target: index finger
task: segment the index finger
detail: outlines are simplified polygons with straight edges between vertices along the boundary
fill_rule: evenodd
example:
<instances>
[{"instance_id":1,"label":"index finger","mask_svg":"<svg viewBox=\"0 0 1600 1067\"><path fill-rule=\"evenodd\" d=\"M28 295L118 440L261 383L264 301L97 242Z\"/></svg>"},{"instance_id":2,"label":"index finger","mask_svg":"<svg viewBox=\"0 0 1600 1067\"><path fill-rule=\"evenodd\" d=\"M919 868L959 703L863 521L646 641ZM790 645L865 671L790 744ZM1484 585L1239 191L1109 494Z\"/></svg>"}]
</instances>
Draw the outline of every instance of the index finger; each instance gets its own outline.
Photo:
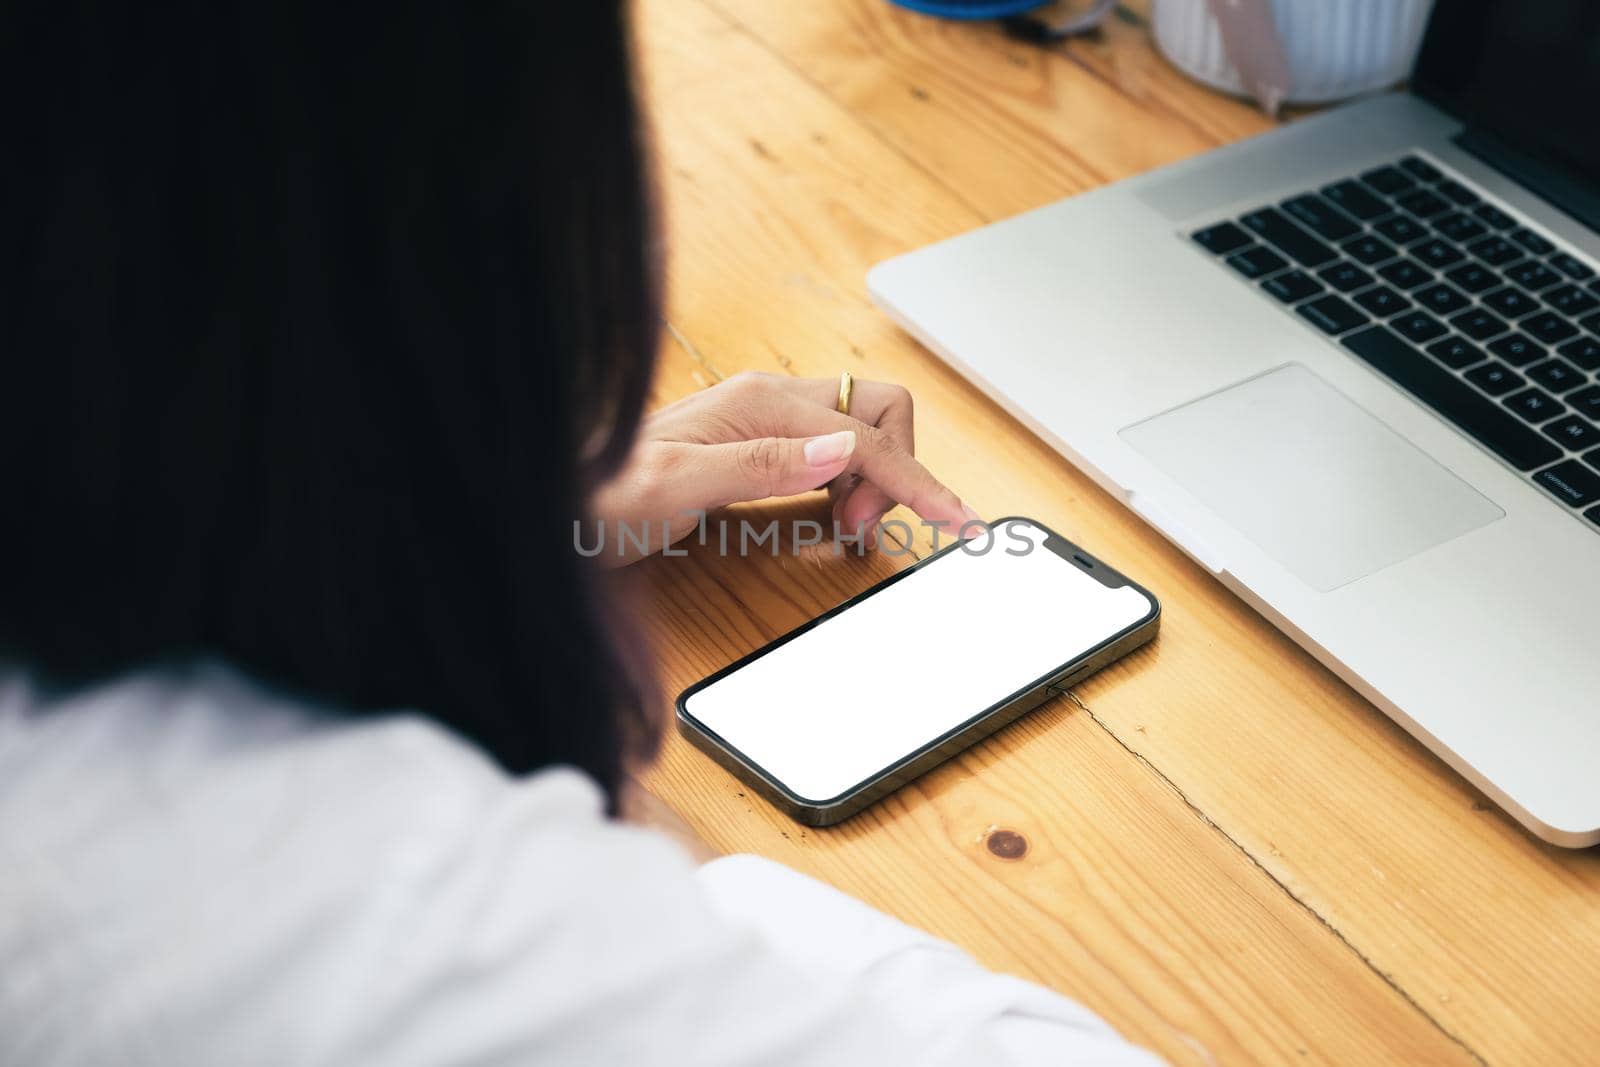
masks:
<instances>
[{"instance_id":1,"label":"index finger","mask_svg":"<svg viewBox=\"0 0 1600 1067\"><path fill-rule=\"evenodd\" d=\"M915 456L913 407L910 393L899 385L857 378L854 383L854 398L848 413L851 417L884 431L909 456ZM830 489L835 503L835 518L848 530L875 522L896 503L892 493L858 471L835 480ZM827 408L833 408L837 403L839 384L834 378L804 378L784 381L781 386L787 391Z\"/></svg>"},{"instance_id":2,"label":"index finger","mask_svg":"<svg viewBox=\"0 0 1600 1067\"><path fill-rule=\"evenodd\" d=\"M981 521L978 515L928 471L890 432L823 406L795 397L783 410L799 435L813 435L849 429L857 433L857 443L845 473L856 473L870 481L895 501L906 506L923 519L953 534L965 523Z\"/></svg>"}]
</instances>

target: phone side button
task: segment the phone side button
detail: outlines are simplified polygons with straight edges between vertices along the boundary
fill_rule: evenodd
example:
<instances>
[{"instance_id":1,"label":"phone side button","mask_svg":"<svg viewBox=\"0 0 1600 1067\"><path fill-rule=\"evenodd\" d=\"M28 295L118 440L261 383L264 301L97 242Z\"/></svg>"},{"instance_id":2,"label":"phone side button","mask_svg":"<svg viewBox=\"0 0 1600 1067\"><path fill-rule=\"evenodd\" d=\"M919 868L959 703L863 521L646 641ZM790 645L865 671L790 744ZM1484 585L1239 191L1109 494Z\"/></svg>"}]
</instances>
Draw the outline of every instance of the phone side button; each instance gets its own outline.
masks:
<instances>
[{"instance_id":1,"label":"phone side button","mask_svg":"<svg viewBox=\"0 0 1600 1067\"><path fill-rule=\"evenodd\" d=\"M1127 496L1127 505L1138 515L1197 562L1218 577L1226 572L1226 567L1219 554L1156 504L1136 491L1130 491Z\"/></svg>"},{"instance_id":2,"label":"phone side button","mask_svg":"<svg viewBox=\"0 0 1600 1067\"><path fill-rule=\"evenodd\" d=\"M1064 691L1081 681L1094 671L1090 665L1085 665L1066 673L1046 684L1044 689L1052 697L1061 695Z\"/></svg>"}]
</instances>

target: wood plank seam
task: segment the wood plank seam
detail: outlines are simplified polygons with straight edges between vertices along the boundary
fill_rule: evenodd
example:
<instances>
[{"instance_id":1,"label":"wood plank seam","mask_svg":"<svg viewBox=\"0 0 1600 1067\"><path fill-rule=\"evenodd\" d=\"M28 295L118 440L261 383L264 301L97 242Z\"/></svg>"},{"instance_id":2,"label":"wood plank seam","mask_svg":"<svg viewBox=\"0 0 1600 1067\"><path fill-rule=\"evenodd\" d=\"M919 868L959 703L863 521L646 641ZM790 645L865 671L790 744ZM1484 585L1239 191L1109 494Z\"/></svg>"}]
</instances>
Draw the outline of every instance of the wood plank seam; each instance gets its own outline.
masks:
<instances>
[{"instance_id":1,"label":"wood plank seam","mask_svg":"<svg viewBox=\"0 0 1600 1067\"><path fill-rule=\"evenodd\" d=\"M662 322L669 334L678 345L690 358L710 375L716 383L723 381L727 376L711 362L670 320L663 318Z\"/></svg>"},{"instance_id":2,"label":"wood plank seam","mask_svg":"<svg viewBox=\"0 0 1600 1067\"><path fill-rule=\"evenodd\" d=\"M1056 51L1063 59L1097 82L1116 92L1138 106L1149 108L1153 102L1157 104L1161 113L1184 126L1199 137L1216 141L1216 135L1195 122L1192 115L1172 107L1164 100L1157 98L1150 100L1138 100L1128 93L1125 87L1108 77L1080 55L1069 43ZM1109 183L1109 178L1086 166L1088 170L1101 178L1102 182ZM1136 16L1132 24L1143 26ZM1118 11L1127 10L1119 6Z\"/></svg>"},{"instance_id":3,"label":"wood plank seam","mask_svg":"<svg viewBox=\"0 0 1600 1067\"><path fill-rule=\"evenodd\" d=\"M1197 817L1241 855L1300 909L1307 913L1365 966L1442 1034L1484 1067L1488 1067L1488 1061L1461 1037L1451 1030L1390 974L1381 969L1326 917L1305 901L1192 800L1182 788L1144 755L1126 742L1113 728L1090 708L1075 691L1069 689L1063 693L1119 746L1160 781Z\"/></svg>"},{"instance_id":4,"label":"wood plank seam","mask_svg":"<svg viewBox=\"0 0 1600 1067\"><path fill-rule=\"evenodd\" d=\"M839 100L827 86L818 82L809 72L797 66L790 57L778 51L762 36L756 33L741 20L714 0L701 0L702 5L710 10L811 88L847 113L856 115L846 102ZM963 193L949 184L921 160L910 154L887 137L875 124L855 115L857 124L880 144L927 178L984 223L995 221L989 215L967 199Z\"/></svg>"}]
</instances>

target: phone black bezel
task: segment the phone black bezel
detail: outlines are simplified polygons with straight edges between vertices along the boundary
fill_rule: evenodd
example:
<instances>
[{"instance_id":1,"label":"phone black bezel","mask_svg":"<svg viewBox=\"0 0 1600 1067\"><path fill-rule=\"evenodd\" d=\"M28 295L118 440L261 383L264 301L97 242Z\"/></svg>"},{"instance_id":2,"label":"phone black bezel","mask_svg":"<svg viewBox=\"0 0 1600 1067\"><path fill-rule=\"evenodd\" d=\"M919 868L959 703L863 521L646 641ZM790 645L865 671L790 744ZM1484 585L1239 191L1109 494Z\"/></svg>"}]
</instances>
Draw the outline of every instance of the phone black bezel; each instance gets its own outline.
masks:
<instances>
[{"instance_id":1,"label":"phone black bezel","mask_svg":"<svg viewBox=\"0 0 1600 1067\"><path fill-rule=\"evenodd\" d=\"M1110 588L1132 587L1151 605L1145 616L1072 659L1061 664L934 739L834 797L819 801L800 797L754 761L688 712L685 702L696 693L862 601L962 547L959 540L865 590L684 689L674 701L679 731L733 772L747 780L792 817L809 825L829 825L845 819L1047 700L1051 687L1067 678L1076 681L1122 657L1155 636L1162 605L1150 591L1065 538L1043 522L1013 514L987 524L992 530L1012 522L1025 522L1045 532L1044 547ZM989 551L1002 550L998 544Z\"/></svg>"}]
</instances>

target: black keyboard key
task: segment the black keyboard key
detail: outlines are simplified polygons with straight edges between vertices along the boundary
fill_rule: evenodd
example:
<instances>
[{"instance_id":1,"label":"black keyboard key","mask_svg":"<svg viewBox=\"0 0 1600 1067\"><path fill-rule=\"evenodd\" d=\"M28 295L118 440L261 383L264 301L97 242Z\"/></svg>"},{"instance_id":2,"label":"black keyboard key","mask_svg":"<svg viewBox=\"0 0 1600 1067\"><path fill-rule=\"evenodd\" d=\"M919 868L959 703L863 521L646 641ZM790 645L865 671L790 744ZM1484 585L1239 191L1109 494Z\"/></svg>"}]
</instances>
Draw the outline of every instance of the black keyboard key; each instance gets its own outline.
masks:
<instances>
[{"instance_id":1,"label":"black keyboard key","mask_svg":"<svg viewBox=\"0 0 1600 1067\"><path fill-rule=\"evenodd\" d=\"M1600 305L1600 299L1575 285L1568 283L1546 291L1542 295L1543 300L1560 313L1570 316L1582 315Z\"/></svg>"},{"instance_id":2,"label":"black keyboard key","mask_svg":"<svg viewBox=\"0 0 1600 1067\"><path fill-rule=\"evenodd\" d=\"M1520 290L1510 287L1505 287L1487 295L1481 299L1484 304L1505 317L1515 319L1540 309L1539 305L1528 295Z\"/></svg>"},{"instance_id":3,"label":"black keyboard key","mask_svg":"<svg viewBox=\"0 0 1600 1067\"><path fill-rule=\"evenodd\" d=\"M1379 269L1378 273L1386 280L1403 290L1409 290L1432 281L1435 276L1412 260L1403 259Z\"/></svg>"},{"instance_id":4,"label":"black keyboard key","mask_svg":"<svg viewBox=\"0 0 1600 1067\"><path fill-rule=\"evenodd\" d=\"M1492 362L1466 372L1465 377L1486 392L1493 396L1501 396L1524 384L1524 379L1514 371L1502 364Z\"/></svg>"},{"instance_id":5,"label":"black keyboard key","mask_svg":"<svg viewBox=\"0 0 1600 1067\"><path fill-rule=\"evenodd\" d=\"M1600 444L1600 432L1590 423L1578 417L1569 415L1544 426L1541 430L1558 444L1570 451L1582 451Z\"/></svg>"},{"instance_id":6,"label":"black keyboard key","mask_svg":"<svg viewBox=\"0 0 1600 1067\"><path fill-rule=\"evenodd\" d=\"M1531 292L1536 292L1562 281L1562 277L1539 261L1530 260L1512 267L1505 272L1507 277Z\"/></svg>"},{"instance_id":7,"label":"black keyboard key","mask_svg":"<svg viewBox=\"0 0 1600 1067\"><path fill-rule=\"evenodd\" d=\"M1479 264L1470 262L1446 271L1446 277L1469 293L1478 293L1497 285L1500 280L1494 272Z\"/></svg>"},{"instance_id":8,"label":"black keyboard key","mask_svg":"<svg viewBox=\"0 0 1600 1067\"><path fill-rule=\"evenodd\" d=\"M1516 220L1512 217L1493 205L1482 203L1473 209L1473 213L1482 221L1493 229L1503 231L1516 225Z\"/></svg>"},{"instance_id":9,"label":"black keyboard key","mask_svg":"<svg viewBox=\"0 0 1600 1067\"><path fill-rule=\"evenodd\" d=\"M1311 231L1330 241L1340 241L1360 231L1361 227L1317 194L1308 193L1283 201L1281 206L1291 217Z\"/></svg>"},{"instance_id":10,"label":"black keyboard key","mask_svg":"<svg viewBox=\"0 0 1600 1067\"><path fill-rule=\"evenodd\" d=\"M1366 184L1385 195L1392 196L1414 186L1413 180L1403 172L1392 166L1384 166L1362 173L1361 178Z\"/></svg>"},{"instance_id":11,"label":"black keyboard key","mask_svg":"<svg viewBox=\"0 0 1600 1067\"><path fill-rule=\"evenodd\" d=\"M1588 383L1588 377L1560 359L1554 358L1528 368L1525 372L1526 376L1554 393L1561 394Z\"/></svg>"},{"instance_id":12,"label":"black keyboard key","mask_svg":"<svg viewBox=\"0 0 1600 1067\"><path fill-rule=\"evenodd\" d=\"M1429 237L1431 232L1416 220L1406 215L1396 215L1373 225L1374 229L1381 235L1397 244L1404 245Z\"/></svg>"},{"instance_id":13,"label":"black keyboard key","mask_svg":"<svg viewBox=\"0 0 1600 1067\"><path fill-rule=\"evenodd\" d=\"M1416 185L1406 173L1393 166L1380 166L1375 170L1371 170L1362 175L1362 181L1388 197L1393 197Z\"/></svg>"},{"instance_id":14,"label":"black keyboard key","mask_svg":"<svg viewBox=\"0 0 1600 1067\"><path fill-rule=\"evenodd\" d=\"M1596 507L1584 512L1584 515L1589 521L1600 526L1600 507Z\"/></svg>"},{"instance_id":15,"label":"black keyboard key","mask_svg":"<svg viewBox=\"0 0 1600 1067\"><path fill-rule=\"evenodd\" d=\"M1373 280L1371 274L1352 263L1342 261L1321 269L1317 274L1321 279L1340 292L1349 292L1370 284Z\"/></svg>"},{"instance_id":16,"label":"black keyboard key","mask_svg":"<svg viewBox=\"0 0 1600 1067\"><path fill-rule=\"evenodd\" d=\"M1389 287L1381 285L1358 294L1354 300L1375 317L1387 317L1411 308L1411 301Z\"/></svg>"},{"instance_id":17,"label":"black keyboard key","mask_svg":"<svg viewBox=\"0 0 1600 1067\"><path fill-rule=\"evenodd\" d=\"M1579 320L1579 325L1594 334L1600 335L1600 313L1589 315Z\"/></svg>"},{"instance_id":18,"label":"black keyboard key","mask_svg":"<svg viewBox=\"0 0 1600 1067\"><path fill-rule=\"evenodd\" d=\"M1412 248L1410 253L1424 264L1435 269L1442 269L1463 259L1463 255L1454 245L1438 239L1424 242Z\"/></svg>"},{"instance_id":19,"label":"black keyboard key","mask_svg":"<svg viewBox=\"0 0 1600 1067\"><path fill-rule=\"evenodd\" d=\"M1227 258L1228 265L1245 277L1251 279L1255 279L1287 267L1287 261L1272 250L1259 246L1251 246Z\"/></svg>"},{"instance_id":20,"label":"black keyboard key","mask_svg":"<svg viewBox=\"0 0 1600 1067\"><path fill-rule=\"evenodd\" d=\"M1483 352L1476 346L1459 337L1449 337L1429 345L1426 351L1451 369L1459 369L1473 365L1482 361L1486 358Z\"/></svg>"},{"instance_id":21,"label":"black keyboard key","mask_svg":"<svg viewBox=\"0 0 1600 1067\"><path fill-rule=\"evenodd\" d=\"M1481 341L1505 332L1509 327L1504 321L1481 308L1474 308L1452 318L1451 324L1458 330L1475 340Z\"/></svg>"},{"instance_id":22,"label":"black keyboard key","mask_svg":"<svg viewBox=\"0 0 1600 1067\"><path fill-rule=\"evenodd\" d=\"M1292 270L1277 275L1260 284L1263 289L1280 301L1286 303L1294 303L1322 292L1324 287L1300 270Z\"/></svg>"},{"instance_id":23,"label":"black keyboard key","mask_svg":"<svg viewBox=\"0 0 1600 1067\"><path fill-rule=\"evenodd\" d=\"M1524 228L1516 230L1511 234L1511 238L1533 255L1544 255L1554 250L1554 246L1550 242L1540 235Z\"/></svg>"},{"instance_id":24,"label":"black keyboard key","mask_svg":"<svg viewBox=\"0 0 1600 1067\"><path fill-rule=\"evenodd\" d=\"M1434 228L1442 235L1455 242L1465 242L1485 235L1488 231L1481 223L1466 215L1459 213L1453 213L1434 221Z\"/></svg>"},{"instance_id":25,"label":"black keyboard key","mask_svg":"<svg viewBox=\"0 0 1600 1067\"><path fill-rule=\"evenodd\" d=\"M1577 328L1565 318L1552 312L1547 311L1525 319L1519 325L1523 329L1540 341L1550 345L1572 337L1578 333Z\"/></svg>"},{"instance_id":26,"label":"black keyboard key","mask_svg":"<svg viewBox=\"0 0 1600 1067\"><path fill-rule=\"evenodd\" d=\"M1551 265L1569 277L1578 280L1583 280L1594 276L1595 271L1590 267L1566 252L1559 252L1548 260Z\"/></svg>"},{"instance_id":27,"label":"black keyboard key","mask_svg":"<svg viewBox=\"0 0 1600 1067\"><path fill-rule=\"evenodd\" d=\"M1273 208L1264 208L1247 214L1240 219L1246 229L1251 230L1301 265L1309 267L1318 267L1337 257L1333 250L1290 221L1287 216Z\"/></svg>"},{"instance_id":28,"label":"black keyboard key","mask_svg":"<svg viewBox=\"0 0 1600 1067\"><path fill-rule=\"evenodd\" d=\"M1587 336L1582 336L1559 347L1558 352L1584 370L1593 371L1600 368L1600 341Z\"/></svg>"},{"instance_id":29,"label":"black keyboard key","mask_svg":"<svg viewBox=\"0 0 1600 1067\"><path fill-rule=\"evenodd\" d=\"M1588 285L1589 290L1597 295L1600 295L1600 278L1598 278L1589 282Z\"/></svg>"},{"instance_id":30,"label":"black keyboard key","mask_svg":"<svg viewBox=\"0 0 1600 1067\"><path fill-rule=\"evenodd\" d=\"M1447 333L1446 327L1430 316L1420 312L1414 311L1402 315L1392 321L1393 328L1414 343L1421 344Z\"/></svg>"},{"instance_id":31,"label":"black keyboard key","mask_svg":"<svg viewBox=\"0 0 1600 1067\"><path fill-rule=\"evenodd\" d=\"M1449 315L1469 306L1470 301L1448 285L1439 283L1420 290L1414 294L1414 298L1420 306L1438 315Z\"/></svg>"},{"instance_id":32,"label":"black keyboard key","mask_svg":"<svg viewBox=\"0 0 1600 1067\"><path fill-rule=\"evenodd\" d=\"M1430 164L1414 156L1408 156L1398 161L1398 166L1410 177L1418 182L1429 183L1440 181L1443 176L1437 169Z\"/></svg>"},{"instance_id":33,"label":"black keyboard key","mask_svg":"<svg viewBox=\"0 0 1600 1067\"><path fill-rule=\"evenodd\" d=\"M1386 328L1376 326L1344 336L1341 343L1363 360L1518 469L1526 471L1559 459L1560 451L1552 442L1526 427L1492 401Z\"/></svg>"},{"instance_id":34,"label":"black keyboard key","mask_svg":"<svg viewBox=\"0 0 1600 1067\"><path fill-rule=\"evenodd\" d=\"M1574 458L1534 474L1534 480L1559 500L1571 507L1585 507L1600 498L1600 476Z\"/></svg>"},{"instance_id":35,"label":"black keyboard key","mask_svg":"<svg viewBox=\"0 0 1600 1067\"><path fill-rule=\"evenodd\" d=\"M1397 197L1395 204L1414 215L1425 219L1449 210L1450 204L1430 191L1419 190Z\"/></svg>"},{"instance_id":36,"label":"black keyboard key","mask_svg":"<svg viewBox=\"0 0 1600 1067\"><path fill-rule=\"evenodd\" d=\"M1600 448L1585 454L1582 459L1590 465L1600 471ZM1596 508L1593 512L1585 514L1593 521L1600 523L1600 508Z\"/></svg>"},{"instance_id":37,"label":"black keyboard key","mask_svg":"<svg viewBox=\"0 0 1600 1067\"><path fill-rule=\"evenodd\" d=\"M1296 312L1329 335L1336 335L1366 324L1370 319L1339 296L1328 295L1299 305Z\"/></svg>"},{"instance_id":38,"label":"black keyboard key","mask_svg":"<svg viewBox=\"0 0 1600 1067\"><path fill-rule=\"evenodd\" d=\"M1453 180L1447 180L1436 186L1436 191L1458 205L1469 206L1478 203L1480 199L1478 195L1470 189L1460 183Z\"/></svg>"},{"instance_id":39,"label":"black keyboard key","mask_svg":"<svg viewBox=\"0 0 1600 1067\"><path fill-rule=\"evenodd\" d=\"M1395 249L1373 235L1363 234L1344 243L1341 247L1346 254L1364 264L1371 265L1383 262L1394 257L1397 253Z\"/></svg>"},{"instance_id":40,"label":"black keyboard key","mask_svg":"<svg viewBox=\"0 0 1600 1067\"><path fill-rule=\"evenodd\" d=\"M1387 204L1374 195L1365 187L1353 179L1348 179L1325 187L1322 191L1324 196L1350 215L1362 220L1371 220L1382 216L1390 210Z\"/></svg>"},{"instance_id":41,"label":"black keyboard key","mask_svg":"<svg viewBox=\"0 0 1600 1067\"><path fill-rule=\"evenodd\" d=\"M1566 399L1578 413L1592 419L1600 419L1600 386L1590 386L1569 395Z\"/></svg>"},{"instance_id":42,"label":"black keyboard key","mask_svg":"<svg viewBox=\"0 0 1600 1067\"><path fill-rule=\"evenodd\" d=\"M1225 254L1250 243L1251 237L1238 226L1230 222L1222 222L1195 232L1190 237L1213 254Z\"/></svg>"},{"instance_id":43,"label":"black keyboard key","mask_svg":"<svg viewBox=\"0 0 1600 1067\"><path fill-rule=\"evenodd\" d=\"M1515 245L1500 237L1490 236L1468 245L1468 251L1492 266L1500 266L1522 257L1524 253Z\"/></svg>"},{"instance_id":44,"label":"black keyboard key","mask_svg":"<svg viewBox=\"0 0 1600 1067\"><path fill-rule=\"evenodd\" d=\"M1489 343L1488 348L1492 352L1514 366L1524 366L1544 357L1545 350L1520 333L1512 333Z\"/></svg>"},{"instance_id":45,"label":"black keyboard key","mask_svg":"<svg viewBox=\"0 0 1600 1067\"><path fill-rule=\"evenodd\" d=\"M1503 404L1529 422L1538 424L1565 412L1565 407L1561 403L1539 389L1531 387L1502 400Z\"/></svg>"}]
</instances>

